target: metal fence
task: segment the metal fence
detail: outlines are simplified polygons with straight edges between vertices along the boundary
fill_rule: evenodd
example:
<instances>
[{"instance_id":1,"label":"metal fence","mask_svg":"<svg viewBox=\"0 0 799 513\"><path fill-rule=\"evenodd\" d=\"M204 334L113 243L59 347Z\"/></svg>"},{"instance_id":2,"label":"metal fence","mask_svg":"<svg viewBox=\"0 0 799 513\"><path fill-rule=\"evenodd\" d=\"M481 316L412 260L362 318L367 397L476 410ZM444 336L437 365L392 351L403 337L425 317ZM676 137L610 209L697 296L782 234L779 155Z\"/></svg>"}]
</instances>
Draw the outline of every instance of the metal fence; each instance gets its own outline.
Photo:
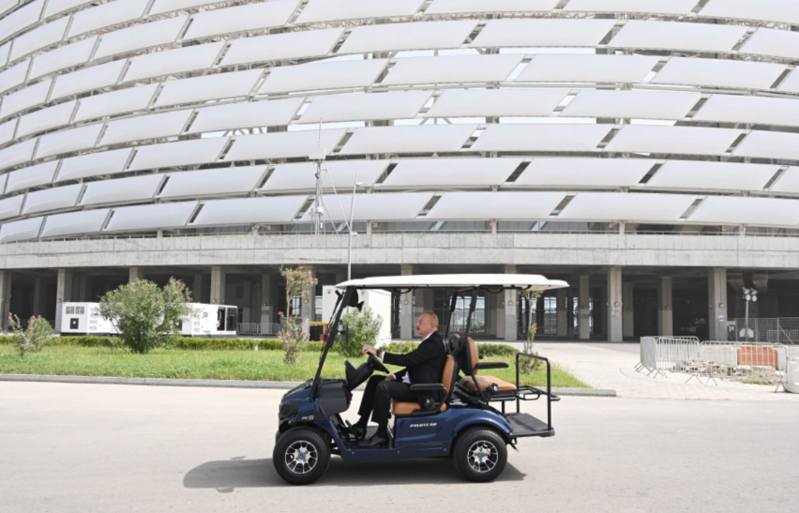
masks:
<instances>
[{"instance_id":1,"label":"metal fence","mask_svg":"<svg viewBox=\"0 0 799 513\"><path fill-rule=\"evenodd\" d=\"M272 336L277 335L280 327L278 323L238 323L238 327L237 331L239 335L253 335Z\"/></svg>"},{"instance_id":2,"label":"metal fence","mask_svg":"<svg viewBox=\"0 0 799 513\"><path fill-rule=\"evenodd\" d=\"M770 343L793 344L799 344L799 317L784 317L780 318L749 318L748 323L748 335L746 327L746 318L729 319L727 322L727 338L731 341L746 341Z\"/></svg>"},{"instance_id":3,"label":"metal fence","mask_svg":"<svg viewBox=\"0 0 799 513\"><path fill-rule=\"evenodd\" d=\"M694 337L641 337L641 359L635 370L639 372L647 371L647 375L667 377L665 372L683 373L689 375L687 382L696 379L701 383L705 379L704 384L721 379L737 381L753 384L769 384L778 386L784 382L787 366L788 348L778 343L741 342L731 341L712 341L700 342Z\"/></svg>"}]
</instances>

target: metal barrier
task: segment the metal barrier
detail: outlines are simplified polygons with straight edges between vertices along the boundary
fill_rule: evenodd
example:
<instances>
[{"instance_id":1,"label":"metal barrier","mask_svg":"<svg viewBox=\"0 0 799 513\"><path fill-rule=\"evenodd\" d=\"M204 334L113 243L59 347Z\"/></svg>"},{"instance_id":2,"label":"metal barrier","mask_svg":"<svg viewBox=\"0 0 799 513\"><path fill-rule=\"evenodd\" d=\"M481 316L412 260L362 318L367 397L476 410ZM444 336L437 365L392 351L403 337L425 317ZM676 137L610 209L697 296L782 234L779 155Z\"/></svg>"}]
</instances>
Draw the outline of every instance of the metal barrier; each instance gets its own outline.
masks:
<instances>
[{"instance_id":1,"label":"metal barrier","mask_svg":"<svg viewBox=\"0 0 799 513\"><path fill-rule=\"evenodd\" d=\"M279 323L238 323L237 333L240 335L251 335L272 336L277 335L279 328Z\"/></svg>"},{"instance_id":2,"label":"metal barrier","mask_svg":"<svg viewBox=\"0 0 799 513\"><path fill-rule=\"evenodd\" d=\"M647 375L660 375L667 377L663 371L679 371L685 361L695 361L699 356L699 338L691 336L678 336L674 337L642 337L640 349L641 360L635 369L639 372L645 370L649 371Z\"/></svg>"},{"instance_id":3,"label":"metal barrier","mask_svg":"<svg viewBox=\"0 0 799 513\"><path fill-rule=\"evenodd\" d=\"M746 324L746 319L740 318L727 320L727 337L729 341L744 342L748 341L755 342L767 342L787 344L799 344L799 317L783 317L781 318L749 318L748 323L749 331L747 337Z\"/></svg>"}]
</instances>

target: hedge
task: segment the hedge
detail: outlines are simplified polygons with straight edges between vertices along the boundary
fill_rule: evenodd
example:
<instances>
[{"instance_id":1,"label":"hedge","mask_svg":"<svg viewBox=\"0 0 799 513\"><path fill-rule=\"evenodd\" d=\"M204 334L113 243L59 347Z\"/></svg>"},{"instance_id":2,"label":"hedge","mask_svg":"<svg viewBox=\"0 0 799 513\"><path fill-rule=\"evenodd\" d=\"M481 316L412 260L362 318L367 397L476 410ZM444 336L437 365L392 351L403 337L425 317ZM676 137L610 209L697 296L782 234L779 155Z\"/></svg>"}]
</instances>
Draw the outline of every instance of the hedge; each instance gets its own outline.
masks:
<instances>
[{"instance_id":1,"label":"hedge","mask_svg":"<svg viewBox=\"0 0 799 513\"><path fill-rule=\"evenodd\" d=\"M519 350L507 344L491 343L478 344L478 351L481 356L488 357L506 357L513 358ZM385 347L385 351L392 353L405 354L410 352L420 345L415 342L403 342L393 341Z\"/></svg>"}]
</instances>

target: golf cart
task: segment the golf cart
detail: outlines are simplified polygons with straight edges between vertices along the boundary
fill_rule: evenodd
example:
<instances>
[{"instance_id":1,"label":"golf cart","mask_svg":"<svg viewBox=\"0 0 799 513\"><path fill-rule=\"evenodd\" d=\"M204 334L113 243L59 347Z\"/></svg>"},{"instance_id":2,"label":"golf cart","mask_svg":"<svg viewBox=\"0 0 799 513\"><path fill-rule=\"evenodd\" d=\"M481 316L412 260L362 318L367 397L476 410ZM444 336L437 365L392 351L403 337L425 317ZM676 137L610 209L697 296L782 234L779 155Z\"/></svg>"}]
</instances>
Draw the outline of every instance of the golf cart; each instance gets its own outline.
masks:
<instances>
[{"instance_id":1,"label":"golf cart","mask_svg":"<svg viewBox=\"0 0 799 513\"><path fill-rule=\"evenodd\" d=\"M501 474L507 461L507 444L513 445L521 437L549 437L554 435L551 420L551 403L560 399L551 393L550 364L546 358L520 353L516 354L516 384L482 374L484 370L507 368L508 364L501 362L480 362L477 346L469 335L479 292L496 294L508 289L525 290L547 290L567 287L568 283L535 275L464 275L380 277L346 281L338 285L338 301L326 334L318 368L314 378L291 390L283 396L279 409L279 429L273 454L273 463L279 475L290 484L308 484L319 478L326 470L331 455L338 455L346 461L383 461L427 457L452 457L456 467L467 479L480 482L491 481ZM321 375L327 356L342 328L341 314L347 307L358 307L358 292L371 289L381 289L403 294L418 289L444 289L452 293L444 337L448 354L440 384L411 384L411 391L441 391L445 400L424 408L413 402L394 402L392 406L394 421L389 426L389 443L387 447L359 448L359 438L340 415L350 407L353 391L375 372L389 373L380 360L370 353L367 361L355 368L348 360L345 365L347 379L323 379ZM547 389L519 384L519 363L521 358L534 358L547 363ZM465 330L461 335L449 332L459 298L471 298ZM547 417L545 422L519 410L521 401L538 400L543 395L547 399ZM506 413L505 402L516 402L516 412Z\"/></svg>"}]
</instances>

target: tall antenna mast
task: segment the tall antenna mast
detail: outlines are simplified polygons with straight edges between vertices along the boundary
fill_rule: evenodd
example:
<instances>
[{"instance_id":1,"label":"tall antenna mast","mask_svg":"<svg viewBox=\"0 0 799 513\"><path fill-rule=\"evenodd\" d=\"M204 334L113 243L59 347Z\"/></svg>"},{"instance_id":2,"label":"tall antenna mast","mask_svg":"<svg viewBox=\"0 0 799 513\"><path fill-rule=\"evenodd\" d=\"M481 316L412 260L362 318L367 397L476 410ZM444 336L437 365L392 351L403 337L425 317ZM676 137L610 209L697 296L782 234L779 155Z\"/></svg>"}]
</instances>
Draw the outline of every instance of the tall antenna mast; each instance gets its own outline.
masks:
<instances>
[{"instance_id":1,"label":"tall antenna mast","mask_svg":"<svg viewBox=\"0 0 799 513\"><path fill-rule=\"evenodd\" d=\"M316 150L310 154L310 159L316 163L315 184L315 194L314 201L311 213L311 217L314 223L314 234L319 235L323 231L324 225L324 211L322 193L322 164L325 159L325 149L321 147L321 127L322 119L320 115L318 137L318 145Z\"/></svg>"}]
</instances>

